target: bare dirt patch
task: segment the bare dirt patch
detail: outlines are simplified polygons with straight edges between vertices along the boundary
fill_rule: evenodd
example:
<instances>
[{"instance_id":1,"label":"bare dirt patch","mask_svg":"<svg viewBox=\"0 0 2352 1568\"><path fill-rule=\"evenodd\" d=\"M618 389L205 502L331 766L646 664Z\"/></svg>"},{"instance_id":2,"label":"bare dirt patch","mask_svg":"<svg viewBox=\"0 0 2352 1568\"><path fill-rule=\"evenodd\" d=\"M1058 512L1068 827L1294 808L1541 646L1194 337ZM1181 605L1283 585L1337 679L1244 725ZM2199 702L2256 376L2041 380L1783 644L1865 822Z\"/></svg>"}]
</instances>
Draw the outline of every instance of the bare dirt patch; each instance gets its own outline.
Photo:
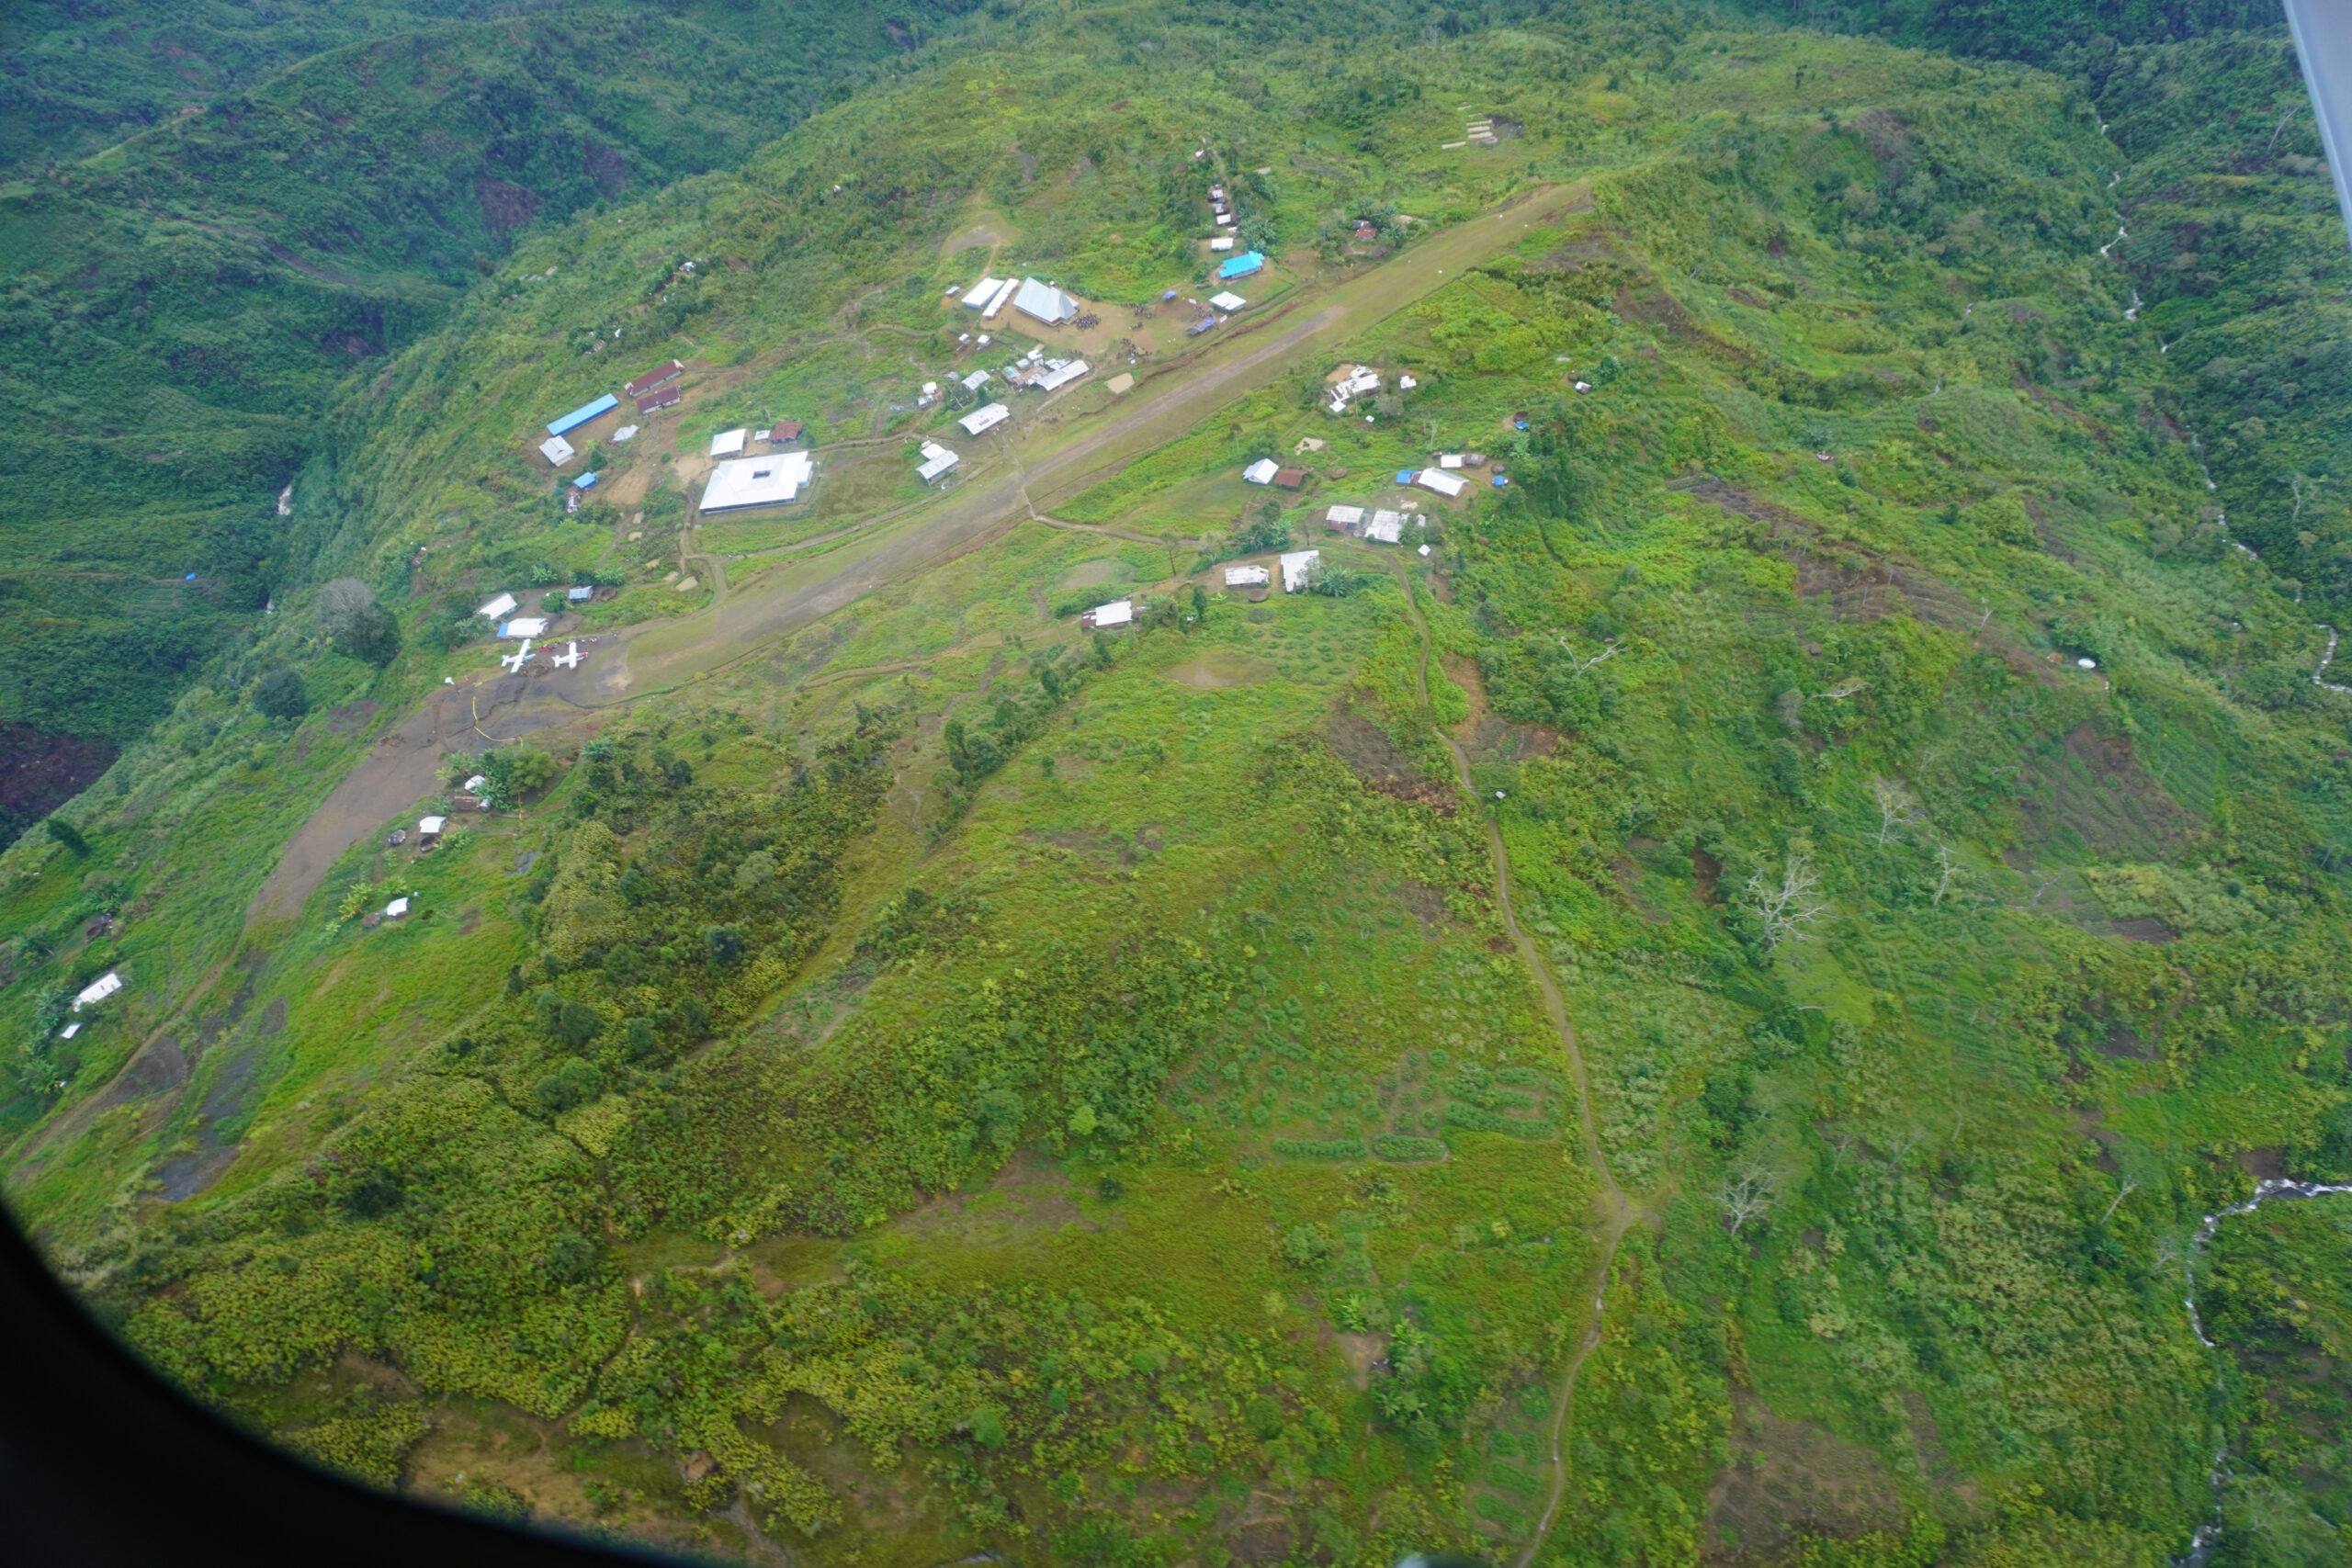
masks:
<instances>
[{"instance_id":1,"label":"bare dirt patch","mask_svg":"<svg viewBox=\"0 0 2352 1568\"><path fill-rule=\"evenodd\" d=\"M1075 1224L1089 1232L1102 1228L1082 1215L1071 1182L1062 1170L1034 1151L1023 1151L980 1193L949 1193L910 1213L893 1227L910 1236L982 1247L1002 1246Z\"/></svg>"},{"instance_id":2,"label":"bare dirt patch","mask_svg":"<svg viewBox=\"0 0 2352 1568\"><path fill-rule=\"evenodd\" d=\"M2067 732L2063 742L2030 761L2019 779L2018 798L2021 833L2028 846L2122 859L2159 859L2177 849L2196 830L2196 821L2141 763L2130 738L2119 734L2102 735L2086 720ZM2115 934L2134 935L2119 928Z\"/></svg>"},{"instance_id":3,"label":"bare dirt patch","mask_svg":"<svg viewBox=\"0 0 2352 1568\"><path fill-rule=\"evenodd\" d=\"M1425 776L1412 758L1396 746L1379 727L1351 708L1340 708L1335 712L1326 733L1334 750L1365 785L1396 798L1424 804L1443 815L1452 815L1457 804L1452 789Z\"/></svg>"},{"instance_id":4,"label":"bare dirt patch","mask_svg":"<svg viewBox=\"0 0 2352 1568\"><path fill-rule=\"evenodd\" d=\"M1845 1538L1901 1527L1905 1515L1901 1499L1875 1452L1812 1423L1785 1420L1774 1415L1754 1394L1736 1393L1730 1460L1709 1490L1706 1529L1710 1552L1733 1561L1757 1559L1802 1532Z\"/></svg>"},{"instance_id":5,"label":"bare dirt patch","mask_svg":"<svg viewBox=\"0 0 2352 1568\"><path fill-rule=\"evenodd\" d=\"M117 749L102 740L42 731L31 726L12 722L0 725L0 831L13 819L23 824L33 823L75 795L107 771L115 758Z\"/></svg>"},{"instance_id":6,"label":"bare dirt patch","mask_svg":"<svg viewBox=\"0 0 2352 1568\"><path fill-rule=\"evenodd\" d=\"M1167 677L1180 683L1200 689L1222 689L1261 682L1271 672L1271 668L1261 660L1222 651L1205 652L1165 671Z\"/></svg>"}]
</instances>

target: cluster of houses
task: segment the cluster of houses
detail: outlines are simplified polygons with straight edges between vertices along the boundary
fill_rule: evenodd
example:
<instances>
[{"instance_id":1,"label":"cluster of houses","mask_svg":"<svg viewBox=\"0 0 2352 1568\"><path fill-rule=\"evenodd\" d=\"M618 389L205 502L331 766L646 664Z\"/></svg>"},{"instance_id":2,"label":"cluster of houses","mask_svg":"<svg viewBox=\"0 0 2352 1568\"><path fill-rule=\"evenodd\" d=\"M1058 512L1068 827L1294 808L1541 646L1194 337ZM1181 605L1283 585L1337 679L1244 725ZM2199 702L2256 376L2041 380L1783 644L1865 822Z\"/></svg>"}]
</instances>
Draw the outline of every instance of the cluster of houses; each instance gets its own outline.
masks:
<instances>
[{"instance_id":1,"label":"cluster of houses","mask_svg":"<svg viewBox=\"0 0 2352 1568\"><path fill-rule=\"evenodd\" d=\"M1440 454L1434 467L1397 471L1396 481L1398 485L1420 488L1450 499L1459 498L1471 486L1470 473L1488 468L1488 457L1483 452ZM1489 487L1501 490L1509 486L1508 475L1498 468L1487 473Z\"/></svg>"},{"instance_id":2,"label":"cluster of houses","mask_svg":"<svg viewBox=\"0 0 2352 1568\"><path fill-rule=\"evenodd\" d=\"M632 399L638 414L642 418L680 402L683 391L676 383L686 368L682 362L672 358L626 384L620 395L604 394L546 424L547 436L537 448L551 467L560 468L576 455L576 449L566 438L572 432L618 408L622 397ZM640 426L629 423L616 430L612 438L616 443L628 441L638 434ZM576 492L594 487L596 477L589 473L574 480L575 494L570 507L576 511Z\"/></svg>"},{"instance_id":3,"label":"cluster of houses","mask_svg":"<svg viewBox=\"0 0 2352 1568\"><path fill-rule=\"evenodd\" d=\"M1365 365L1347 364L1340 367L1327 377L1327 412L1336 415L1344 415L1354 402L1380 392L1385 385L1384 376L1376 367ZM1396 381L1398 391L1412 391L1419 384L1411 373L1399 373Z\"/></svg>"},{"instance_id":4,"label":"cluster of houses","mask_svg":"<svg viewBox=\"0 0 2352 1568\"><path fill-rule=\"evenodd\" d=\"M1394 545L1401 543L1406 526L1426 529L1428 522L1426 515L1392 510L1335 504L1326 509L1325 525L1328 530L1357 537L1371 543Z\"/></svg>"}]
</instances>

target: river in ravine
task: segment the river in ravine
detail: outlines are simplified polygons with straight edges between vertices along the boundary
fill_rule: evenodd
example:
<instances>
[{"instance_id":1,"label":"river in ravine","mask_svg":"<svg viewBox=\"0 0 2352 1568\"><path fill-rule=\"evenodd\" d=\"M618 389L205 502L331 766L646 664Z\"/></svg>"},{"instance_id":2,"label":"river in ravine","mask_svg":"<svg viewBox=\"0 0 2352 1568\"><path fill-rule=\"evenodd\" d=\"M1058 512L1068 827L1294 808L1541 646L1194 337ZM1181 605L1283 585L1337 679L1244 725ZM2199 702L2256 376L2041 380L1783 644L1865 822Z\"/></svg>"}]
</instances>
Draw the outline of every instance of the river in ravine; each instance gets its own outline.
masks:
<instances>
[{"instance_id":1,"label":"river in ravine","mask_svg":"<svg viewBox=\"0 0 2352 1568\"><path fill-rule=\"evenodd\" d=\"M2184 1266L2186 1287L2184 1301L2192 1330L2203 1347L2215 1351L2221 1348L2206 1334L2197 1303L2194 1270L2197 1261L2225 1219L2252 1213L2267 1201L2301 1200L2352 1192L2352 1185L2306 1182L2267 1178L2258 1181L2255 1194L2245 1201L2206 1215L2192 1239ZM2194 1530L2188 1551L2173 1560L2173 1568L2204 1568L2222 1538L2222 1493L2229 1477L2227 1443L2216 1452L2210 1477L2213 1499L2213 1517Z\"/></svg>"}]
</instances>

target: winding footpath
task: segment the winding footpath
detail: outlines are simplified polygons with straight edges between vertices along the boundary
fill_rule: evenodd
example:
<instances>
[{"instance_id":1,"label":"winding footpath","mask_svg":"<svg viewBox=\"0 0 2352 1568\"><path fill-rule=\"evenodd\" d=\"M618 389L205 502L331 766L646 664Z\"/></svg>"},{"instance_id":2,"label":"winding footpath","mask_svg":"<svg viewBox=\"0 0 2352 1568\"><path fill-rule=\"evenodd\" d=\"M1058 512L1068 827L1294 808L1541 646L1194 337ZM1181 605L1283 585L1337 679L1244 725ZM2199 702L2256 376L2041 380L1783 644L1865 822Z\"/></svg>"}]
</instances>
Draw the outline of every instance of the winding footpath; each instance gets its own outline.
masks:
<instances>
[{"instance_id":1,"label":"winding footpath","mask_svg":"<svg viewBox=\"0 0 2352 1568\"><path fill-rule=\"evenodd\" d=\"M1622 1240L1637 1215L1632 1201L1614 1178L1599 1144L1586 1064L1562 994L1549 968L1517 919L1511 894L1509 852L1494 811L1482 809L1498 908L1508 934L1537 985L1547 1016L1560 1042L1574 1087L1585 1158L1601 1185L1601 1213L1597 1257L1586 1288L1592 1306L1586 1330L1561 1371L1546 1429L1552 1478L1544 1509L1526 1542L1513 1558L1511 1568L1528 1568L1555 1525L1566 1495L1565 1435L1580 1370L1602 1338L1606 1318L1606 1289ZM1415 669L1416 693L1425 710L1429 705L1429 666L1433 642L1405 566L1397 561L1393 570L1404 592L1406 613L1419 638L1419 657ZM1459 790L1465 801L1477 798L1464 745L1442 728L1432 728L1453 759Z\"/></svg>"}]
</instances>

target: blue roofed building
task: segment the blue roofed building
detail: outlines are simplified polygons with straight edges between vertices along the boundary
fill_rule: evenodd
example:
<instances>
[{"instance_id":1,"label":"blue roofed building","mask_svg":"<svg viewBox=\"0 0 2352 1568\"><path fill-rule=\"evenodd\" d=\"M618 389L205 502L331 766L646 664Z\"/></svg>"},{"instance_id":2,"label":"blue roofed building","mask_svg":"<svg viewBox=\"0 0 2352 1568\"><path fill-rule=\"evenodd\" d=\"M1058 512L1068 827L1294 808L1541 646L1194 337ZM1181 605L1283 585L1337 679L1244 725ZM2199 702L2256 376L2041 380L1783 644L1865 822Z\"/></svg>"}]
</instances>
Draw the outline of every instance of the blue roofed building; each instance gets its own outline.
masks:
<instances>
[{"instance_id":1,"label":"blue roofed building","mask_svg":"<svg viewBox=\"0 0 2352 1568\"><path fill-rule=\"evenodd\" d=\"M594 488L598 480L598 474L591 470L579 476L572 481L574 489L583 491Z\"/></svg>"},{"instance_id":2,"label":"blue roofed building","mask_svg":"<svg viewBox=\"0 0 2352 1568\"><path fill-rule=\"evenodd\" d=\"M1220 279L1231 279L1250 276L1262 270L1267 262L1262 254L1253 250L1233 257L1221 264L1216 274Z\"/></svg>"},{"instance_id":3,"label":"blue roofed building","mask_svg":"<svg viewBox=\"0 0 2352 1568\"><path fill-rule=\"evenodd\" d=\"M606 394L548 423L546 427L550 436L559 436L617 407L617 399L610 394Z\"/></svg>"}]
</instances>

